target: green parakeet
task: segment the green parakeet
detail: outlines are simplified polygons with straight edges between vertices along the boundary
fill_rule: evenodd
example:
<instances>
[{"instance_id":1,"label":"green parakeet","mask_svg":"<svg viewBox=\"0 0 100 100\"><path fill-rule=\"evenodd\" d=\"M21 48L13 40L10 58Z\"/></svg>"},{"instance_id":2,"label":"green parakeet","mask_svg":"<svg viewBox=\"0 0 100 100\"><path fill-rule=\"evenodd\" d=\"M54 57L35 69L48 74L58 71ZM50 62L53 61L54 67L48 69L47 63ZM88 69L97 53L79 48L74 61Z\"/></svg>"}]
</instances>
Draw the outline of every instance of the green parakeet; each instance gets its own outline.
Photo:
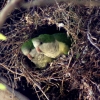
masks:
<instances>
[{"instance_id":1,"label":"green parakeet","mask_svg":"<svg viewBox=\"0 0 100 100\"><path fill-rule=\"evenodd\" d=\"M31 50L30 54L32 58L31 61L34 62L35 65L39 68L45 68L49 62L50 63L53 59L49 57L48 57L43 54L41 54L37 53L36 49L32 49L32 52Z\"/></svg>"},{"instance_id":2,"label":"green parakeet","mask_svg":"<svg viewBox=\"0 0 100 100\"><path fill-rule=\"evenodd\" d=\"M46 67L48 63L50 63L53 59L44 55L45 54L41 54L37 53L37 52L32 43L32 40L30 39L24 43L23 44L21 48L22 53L26 56L39 68L45 68Z\"/></svg>"},{"instance_id":3,"label":"green parakeet","mask_svg":"<svg viewBox=\"0 0 100 100\"><path fill-rule=\"evenodd\" d=\"M43 54L51 58L55 58L63 54L67 54L69 50L69 46L66 44L70 44L68 42L66 33L58 33L51 35L47 34L43 34L38 36L38 37L32 39L32 42L33 44L36 49L36 50L39 54Z\"/></svg>"}]
</instances>

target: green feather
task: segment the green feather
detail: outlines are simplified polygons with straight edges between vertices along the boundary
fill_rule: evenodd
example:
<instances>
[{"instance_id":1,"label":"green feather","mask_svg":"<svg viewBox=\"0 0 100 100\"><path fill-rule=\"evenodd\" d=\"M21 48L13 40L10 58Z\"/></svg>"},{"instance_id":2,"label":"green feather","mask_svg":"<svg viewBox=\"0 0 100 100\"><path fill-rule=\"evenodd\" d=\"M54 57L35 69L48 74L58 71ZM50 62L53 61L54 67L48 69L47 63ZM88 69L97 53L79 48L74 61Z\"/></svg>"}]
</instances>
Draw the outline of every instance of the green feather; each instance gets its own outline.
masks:
<instances>
[{"instance_id":1,"label":"green feather","mask_svg":"<svg viewBox=\"0 0 100 100\"><path fill-rule=\"evenodd\" d=\"M52 35L46 34L42 34L37 37L32 39L33 40L37 39L35 40L39 39L40 41L41 42L46 43L55 41L55 39Z\"/></svg>"},{"instance_id":2,"label":"green feather","mask_svg":"<svg viewBox=\"0 0 100 100\"><path fill-rule=\"evenodd\" d=\"M34 47L32 43L32 40L30 39L28 40L22 44L21 49L21 50L24 55L28 55L26 54L29 53L33 48L34 50Z\"/></svg>"},{"instance_id":3,"label":"green feather","mask_svg":"<svg viewBox=\"0 0 100 100\"><path fill-rule=\"evenodd\" d=\"M70 47L71 45L71 38L69 36L68 37L66 33L56 33L52 35L54 36L54 38L59 41L64 43Z\"/></svg>"},{"instance_id":4,"label":"green feather","mask_svg":"<svg viewBox=\"0 0 100 100\"><path fill-rule=\"evenodd\" d=\"M37 37L32 39L32 40L36 40L39 39L39 41L45 43L54 42L56 40L64 43L70 47L71 45L71 38L66 35L68 34L64 33L56 33L52 35L46 34L42 34Z\"/></svg>"}]
</instances>

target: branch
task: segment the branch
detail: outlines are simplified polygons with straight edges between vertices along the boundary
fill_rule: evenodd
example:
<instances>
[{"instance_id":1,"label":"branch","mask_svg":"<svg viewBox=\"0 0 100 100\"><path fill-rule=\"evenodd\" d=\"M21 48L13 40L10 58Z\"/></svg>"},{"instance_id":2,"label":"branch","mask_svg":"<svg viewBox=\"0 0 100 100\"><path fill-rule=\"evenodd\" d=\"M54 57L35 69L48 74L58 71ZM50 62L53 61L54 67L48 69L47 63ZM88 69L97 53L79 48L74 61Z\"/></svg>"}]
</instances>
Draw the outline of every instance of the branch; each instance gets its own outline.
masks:
<instances>
[{"instance_id":1,"label":"branch","mask_svg":"<svg viewBox=\"0 0 100 100\"><path fill-rule=\"evenodd\" d=\"M91 1L83 0L33 0L35 1L31 1L27 3L23 3L21 6L25 8L28 8L36 6L41 6L49 4L53 4L57 2L59 3L60 2L64 2L72 4L76 4L74 5L78 4L79 6L79 4L87 6L100 6L100 1L98 0L99 1L95 1L89 0Z\"/></svg>"},{"instance_id":2,"label":"branch","mask_svg":"<svg viewBox=\"0 0 100 100\"><path fill-rule=\"evenodd\" d=\"M5 6L0 12L0 29L3 25L3 24L7 18L7 16L11 14L18 5L18 4L22 2L24 0L11 0L11 2L8 2Z\"/></svg>"},{"instance_id":3,"label":"branch","mask_svg":"<svg viewBox=\"0 0 100 100\"><path fill-rule=\"evenodd\" d=\"M15 100L16 96L18 100L29 100L29 98L28 98L19 92L17 91L13 88L12 88L9 86L8 85L7 81L4 77L0 76L0 83L1 83L6 86L6 90L3 92L3 91L0 90L0 92L1 92L5 93L5 92L6 91L10 91L8 92L13 94L10 96L14 96L13 99L14 100ZM9 94L6 94L5 98L6 96L9 97ZM0 95L1 98L4 98L2 97L4 96Z\"/></svg>"}]
</instances>

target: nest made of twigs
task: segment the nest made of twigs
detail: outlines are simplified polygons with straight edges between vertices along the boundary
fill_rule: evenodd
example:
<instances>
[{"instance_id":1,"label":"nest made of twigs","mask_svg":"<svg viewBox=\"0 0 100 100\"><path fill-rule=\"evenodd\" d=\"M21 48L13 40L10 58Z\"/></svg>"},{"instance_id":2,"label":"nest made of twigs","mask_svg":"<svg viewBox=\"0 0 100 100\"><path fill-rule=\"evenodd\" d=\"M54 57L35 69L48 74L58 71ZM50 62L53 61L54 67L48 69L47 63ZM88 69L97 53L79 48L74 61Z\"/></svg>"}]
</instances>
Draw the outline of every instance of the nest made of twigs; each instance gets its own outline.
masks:
<instances>
[{"instance_id":1,"label":"nest made of twigs","mask_svg":"<svg viewBox=\"0 0 100 100\"><path fill-rule=\"evenodd\" d=\"M21 16L19 21L16 21L16 18L13 17L14 20L9 20L13 23L12 24L8 24L11 22L6 23L3 27L1 32L5 34L7 37L7 41L0 41L0 65L1 73L3 76L10 77L15 83L20 80L23 81L22 77L27 84L29 84L29 83L34 87L30 87L37 93L38 98L45 100L46 99L55 100L99 100L100 86L99 88L100 82L100 26L99 28L100 22L99 16L100 11L99 7L94 7L90 8L83 5L69 5L66 3L59 3L59 5L54 4L49 6L49 5L42 7L36 7L29 12L25 11L25 13L23 12ZM74 42L73 42L68 55L63 55L59 57L56 59L44 69L40 70L41 69L36 69L35 65L28 60L21 52L20 48L22 44L23 43L30 38L32 38L39 35L44 33L49 34L57 33L58 32L65 32L69 35L71 35ZM64 24L64 26L59 26L59 22ZM11 19L12 15L8 18ZM17 17L18 15L17 14L15 13ZM33 14L30 12L34 12Z\"/></svg>"}]
</instances>

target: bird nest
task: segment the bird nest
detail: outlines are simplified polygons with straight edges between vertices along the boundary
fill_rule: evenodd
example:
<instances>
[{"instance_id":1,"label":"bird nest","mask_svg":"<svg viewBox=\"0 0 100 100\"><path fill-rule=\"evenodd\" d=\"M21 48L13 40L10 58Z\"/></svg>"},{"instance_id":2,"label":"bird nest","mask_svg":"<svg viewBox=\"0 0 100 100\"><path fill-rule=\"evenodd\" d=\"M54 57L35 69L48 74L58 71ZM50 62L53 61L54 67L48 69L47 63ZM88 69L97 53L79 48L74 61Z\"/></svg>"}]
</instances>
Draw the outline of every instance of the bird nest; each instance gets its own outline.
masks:
<instances>
[{"instance_id":1,"label":"bird nest","mask_svg":"<svg viewBox=\"0 0 100 100\"><path fill-rule=\"evenodd\" d=\"M37 7L31 8L27 10L23 9L18 9L14 11L12 15L11 14L2 28L1 32L7 36L7 41L0 41L0 71L1 75L5 77L11 82L13 81L16 89L16 87L21 92L22 92L32 100L35 97L41 100L46 100L44 99L51 100L99 100L100 98L100 43L100 8L98 7L92 7L81 5L69 5L66 3L57 3L57 4L42 6L44 7ZM26 57L22 54L21 50L21 46L25 41L29 39L45 33L48 34L58 33L60 32L64 32L68 35L71 35L72 37L73 42L68 54L69 55L63 55L59 57L52 62L44 69L37 69L33 63Z\"/></svg>"}]
</instances>

